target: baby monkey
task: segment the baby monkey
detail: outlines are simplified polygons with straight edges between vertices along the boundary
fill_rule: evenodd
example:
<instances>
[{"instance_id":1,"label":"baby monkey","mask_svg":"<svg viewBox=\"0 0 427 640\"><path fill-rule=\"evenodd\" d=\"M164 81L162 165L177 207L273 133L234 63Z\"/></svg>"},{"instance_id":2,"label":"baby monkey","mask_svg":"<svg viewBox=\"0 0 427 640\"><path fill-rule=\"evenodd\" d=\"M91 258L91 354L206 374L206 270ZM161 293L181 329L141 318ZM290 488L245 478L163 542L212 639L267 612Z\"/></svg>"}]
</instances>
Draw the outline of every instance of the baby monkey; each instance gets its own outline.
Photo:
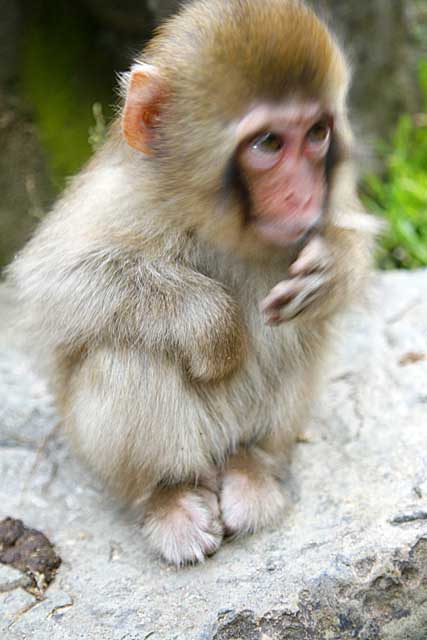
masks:
<instances>
[{"instance_id":1,"label":"baby monkey","mask_svg":"<svg viewBox=\"0 0 427 640\"><path fill-rule=\"evenodd\" d=\"M246 534L276 523L286 507L281 484L292 442L307 419L316 394L333 319L361 294L370 262L372 227L356 196L352 133L347 118L348 65L334 37L310 9L297 0L194 0L163 25L122 80L123 105L103 147L76 178L9 269L9 275L19 296L21 313L32 347L47 374L66 428L79 453L111 489L141 509L142 528L152 547L168 561L177 565L199 561L218 550L224 537Z\"/></svg>"}]
</instances>

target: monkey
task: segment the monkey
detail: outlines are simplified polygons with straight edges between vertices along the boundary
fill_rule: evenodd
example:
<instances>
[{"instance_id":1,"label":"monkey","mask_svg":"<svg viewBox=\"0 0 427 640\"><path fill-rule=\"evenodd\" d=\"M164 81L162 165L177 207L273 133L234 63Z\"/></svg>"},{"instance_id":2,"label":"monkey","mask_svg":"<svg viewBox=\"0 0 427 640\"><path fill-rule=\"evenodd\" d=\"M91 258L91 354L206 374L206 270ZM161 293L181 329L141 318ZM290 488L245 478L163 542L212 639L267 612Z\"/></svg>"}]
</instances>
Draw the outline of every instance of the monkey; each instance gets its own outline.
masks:
<instances>
[{"instance_id":1,"label":"monkey","mask_svg":"<svg viewBox=\"0 0 427 640\"><path fill-rule=\"evenodd\" d=\"M8 277L15 290L29 348L49 379L67 433L79 454L108 487L140 513L142 537L167 562L178 566L201 562L216 552L227 537L239 537L277 524L287 507L283 485L294 441L311 414L333 338L335 319L363 294L372 261L373 227L358 198L354 140L346 106L351 71L336 37L308 6L298 0L192 0L163 24L121 80L122 104L104 145L76 177L9 268Z\"/></svg>"}]
</instances>

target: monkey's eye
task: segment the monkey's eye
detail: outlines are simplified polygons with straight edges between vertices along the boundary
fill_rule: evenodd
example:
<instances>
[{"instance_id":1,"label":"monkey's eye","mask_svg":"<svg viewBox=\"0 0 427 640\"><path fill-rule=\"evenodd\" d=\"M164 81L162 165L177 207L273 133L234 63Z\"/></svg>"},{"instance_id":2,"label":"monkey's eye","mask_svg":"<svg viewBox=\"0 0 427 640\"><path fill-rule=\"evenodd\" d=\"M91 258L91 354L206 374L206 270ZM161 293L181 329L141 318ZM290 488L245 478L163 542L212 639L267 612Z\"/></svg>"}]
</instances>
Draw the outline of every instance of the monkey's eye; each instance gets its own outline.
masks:
<instances>
[{"instance_id":1,"label":"monkey's eye","mask_svg":"<svg viewBox=\"0 0 427 640\"><path fill-rule=\"evenodd\" d=\"M327 120L321 120L314 124L310 129L307 134L307 138L309 142L316 144L320 144L327 141L329 137L330 133L330 126Z\"/></svg>"},{"instance_id":2,"label":"monkey's eye","mask_svg":"<svg viewBox=\"0 0 427 640\"><path fill-rule=\"evenodd\" d=\"M251 143L251 148L256 151L263 153L270 154L276 153L282 149L283 145L283 141L281 137L277 134L271 132L267 132L260 135L255 138Z\"/></svg>"}]
</instances>

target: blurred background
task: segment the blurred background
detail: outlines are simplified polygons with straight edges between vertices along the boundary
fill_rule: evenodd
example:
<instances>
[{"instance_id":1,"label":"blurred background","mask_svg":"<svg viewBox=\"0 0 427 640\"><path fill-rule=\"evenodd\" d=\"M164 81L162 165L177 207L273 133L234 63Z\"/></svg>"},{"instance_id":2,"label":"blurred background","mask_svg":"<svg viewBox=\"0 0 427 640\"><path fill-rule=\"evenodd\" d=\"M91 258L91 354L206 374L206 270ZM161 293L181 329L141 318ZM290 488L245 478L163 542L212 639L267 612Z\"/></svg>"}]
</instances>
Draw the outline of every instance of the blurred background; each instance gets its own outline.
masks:
<instances>
[{"instance_id":1,"label":"blurred background","mask_svg":"<svg viewBox=\"0 0 427 640\"><path fill-rule=\"evenodd\" d=\"M114 113L116 73L127 68L158 22L177 8L178 0L0 0L0 268L7 263L30 235L33 228L48 209L68 178L77 171L102 141L107 126ZM381 268L414 268L427 265L427 0L312 0L313 4L337 32L351 59L354 77L350 103L358 139L363 140L361 171L361 193L366 206L375 214L385 217L389 223L378 250L377 262Z\"/></svg>"}]
</instances>

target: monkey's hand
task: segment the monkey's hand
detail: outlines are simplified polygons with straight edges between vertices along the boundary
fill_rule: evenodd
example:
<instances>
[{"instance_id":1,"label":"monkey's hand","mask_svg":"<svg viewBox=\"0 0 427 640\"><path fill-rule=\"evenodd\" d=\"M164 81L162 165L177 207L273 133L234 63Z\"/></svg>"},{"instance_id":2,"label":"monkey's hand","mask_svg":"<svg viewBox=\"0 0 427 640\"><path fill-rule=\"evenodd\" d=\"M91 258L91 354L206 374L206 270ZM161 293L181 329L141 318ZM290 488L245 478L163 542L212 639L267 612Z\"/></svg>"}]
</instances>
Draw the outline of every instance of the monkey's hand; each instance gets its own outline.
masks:
<instances>
[{"instance_id":1,"label":"monkey's hand","mask_svg":"<svg viewBox=\"0 0 427 640\"><path fill-rule=\"evenodd\" d=\"M334 255L327 243L321 236L315 236L302 250L294 263L290 266L289 271L290 278L281 282L275 286L261 304L261 309L265 316L266 324L274 326L293 319L301 314L310 312L316 315L317 310L323 308L328 305L328 300L331 296L336 285L335 262Z\"/></svg>"}]
</instances>

